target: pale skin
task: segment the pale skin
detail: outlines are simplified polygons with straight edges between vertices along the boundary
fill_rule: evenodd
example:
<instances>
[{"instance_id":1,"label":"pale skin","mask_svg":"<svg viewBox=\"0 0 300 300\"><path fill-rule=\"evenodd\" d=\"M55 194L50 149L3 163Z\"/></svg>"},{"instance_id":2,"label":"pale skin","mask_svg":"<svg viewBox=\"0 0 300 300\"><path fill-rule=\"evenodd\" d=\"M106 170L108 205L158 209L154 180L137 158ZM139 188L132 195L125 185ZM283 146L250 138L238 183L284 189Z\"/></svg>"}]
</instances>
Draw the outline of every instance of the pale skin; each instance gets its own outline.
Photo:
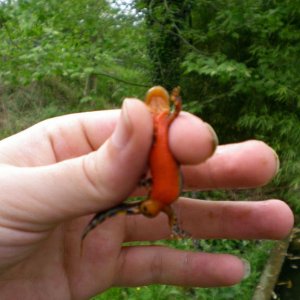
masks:
<instances>
[{"instance_id":1,"label":"pale skin","mask_svg":"<svg viewBox=\"0 0 300 300\"><path fill-rule=\"evenodd\" d=\"M162 214L153 220L140 216L120 216L107 220L88 235L84 242L83 253L80 257L80 238L84 228L94 213L111 207L121 202L133 193L141 176L144 172L152 139L152 125L150 113L142 102L131 98L123 104L122 113L118 110L76 114L47 120L0 142L0 299L86 299L113 286L141 286L155 283L202 287L232 285L243 279L246 265L238 258L230 255L182 251L166 247L148 246L122 247L122 242L155 240L168 238L170 232L166 217ZM217 147L215 152L213 132L203 121L187 113L181 113L170 128L170 147L182 166L186 189L241 188L260 186L268 182L276 174L277 160L273 150L261 141L250 141ZM217 202L182 199L175 205L183 228L196 238L280 239L288 235L293 224L293 214L287 205L279 200L252 202Z\"/></svg>"}]
</instances>

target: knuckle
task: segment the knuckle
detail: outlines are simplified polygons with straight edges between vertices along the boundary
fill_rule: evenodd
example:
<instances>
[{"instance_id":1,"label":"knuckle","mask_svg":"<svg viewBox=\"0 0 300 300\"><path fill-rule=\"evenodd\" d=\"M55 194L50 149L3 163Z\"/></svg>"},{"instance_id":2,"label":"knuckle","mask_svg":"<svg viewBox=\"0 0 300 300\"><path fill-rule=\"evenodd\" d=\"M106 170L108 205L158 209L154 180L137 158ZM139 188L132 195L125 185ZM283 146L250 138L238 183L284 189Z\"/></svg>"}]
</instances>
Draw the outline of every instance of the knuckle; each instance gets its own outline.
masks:
<instances>
[{"instance_id":1,"label":"knuckle","mask_svg":"<svg viewBox=\"0 0 300 300\"><path fill-rule=\"evenodd\" d=\"M99 191L99 188L97 183L95 179L96 178L93 173L95 173L94 172L91 167L91 154L84 157L83 157L81 166L82 170L82 174L84 175L85 181L85 182L89 184L87 185L90 191L92 191L92 194L97 195L98 195Z\"/></svg>"}]
</instances>

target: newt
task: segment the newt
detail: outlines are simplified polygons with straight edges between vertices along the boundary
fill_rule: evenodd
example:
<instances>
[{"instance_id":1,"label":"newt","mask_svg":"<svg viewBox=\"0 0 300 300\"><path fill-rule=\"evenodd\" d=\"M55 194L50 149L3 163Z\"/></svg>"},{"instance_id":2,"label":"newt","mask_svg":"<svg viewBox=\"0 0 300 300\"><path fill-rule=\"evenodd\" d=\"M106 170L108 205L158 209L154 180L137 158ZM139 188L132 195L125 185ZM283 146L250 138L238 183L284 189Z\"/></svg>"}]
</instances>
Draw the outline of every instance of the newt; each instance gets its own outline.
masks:
<instances>
[{"instance_id":1,"label":"newt","mask_svg":"<svg viewBox=\"0 0 300 300\"><path fill-rule=\"evenodd\" d=\"M85 228L81 239L81 243L89 232L108 218L121 214L132 215L140 214L150 218L156 216L161 212L165 213L168 217L170 227L173 235L178 236L184 232L179 229L177 222L177 218L171 206L179 197L181 190L181 176L179 164L172 153L169 146L169 127L179 114L181 110L181 100L179 87L174 88L170 96L166 90L160 86L154 86L146 93L145 102L151 112L153 121L153 142L150 150L149 159L149 166L151 177L151 188L148 197L144 200L132 202L124 202L114 207L96 214ZM171 105L173 109L171 112Z\"/></svg>"}]
</instances>

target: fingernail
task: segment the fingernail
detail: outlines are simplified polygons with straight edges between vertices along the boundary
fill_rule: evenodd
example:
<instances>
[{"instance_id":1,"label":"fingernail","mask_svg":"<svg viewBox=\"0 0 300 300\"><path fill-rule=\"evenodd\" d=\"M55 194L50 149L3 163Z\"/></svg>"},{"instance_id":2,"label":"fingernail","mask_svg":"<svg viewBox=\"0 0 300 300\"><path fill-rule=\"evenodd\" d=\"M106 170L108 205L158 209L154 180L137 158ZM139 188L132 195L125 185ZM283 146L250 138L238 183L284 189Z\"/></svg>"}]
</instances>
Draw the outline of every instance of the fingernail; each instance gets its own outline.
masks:
<instances>
[{"instance_id":1,"label":"fingernail","mask_svg":"<svg viewBox=\"0 0 300 300\"><path fill-rule=\"evenodd\" d=\"M130 137L132 133L132 125L129 116L128 111L131 103L129 99L125 99L122 106L120 118L117 123L116 127L111 138L111 141L116 147L121 148L125 147L127 143L130 139Z\"/></svg>"},{"instance_id":2,"label":"fingernail","mask_svg":"<svg viewBox=\"0 0 300 300\"><path fill-rule=\"evenodd\" d=\"M248 260L247 260L243 258L241 258L242 263L243 261L244 269L244 274L243 279L247 279L250 276L251 272L251 266Z\"/></svg>"},{"instance_id":3,"label":"fingernail","mask_svg":"<svg viewBox=\"0 0 300 300\"><path fill-rule=\"evenodd\" d=\"M277 174L280 168L280 162L278 154L275 152L276 151L272 149L276 160L276 165L275 176Z\"/></svg>"},{"instance_id":4,"label":"fingernail","mask_svg":"<svg viewBox=\"0 0 300 300\"><path fill-rule=\"evenodd\" d=\"M206 123L205 124L209 130L211 134L212 138L212 149L213 149L212 153L216 152L215 151L215 150L219 144L219 142L218 137L216 133L210 124Z\"/></svg>"}]
</instances>

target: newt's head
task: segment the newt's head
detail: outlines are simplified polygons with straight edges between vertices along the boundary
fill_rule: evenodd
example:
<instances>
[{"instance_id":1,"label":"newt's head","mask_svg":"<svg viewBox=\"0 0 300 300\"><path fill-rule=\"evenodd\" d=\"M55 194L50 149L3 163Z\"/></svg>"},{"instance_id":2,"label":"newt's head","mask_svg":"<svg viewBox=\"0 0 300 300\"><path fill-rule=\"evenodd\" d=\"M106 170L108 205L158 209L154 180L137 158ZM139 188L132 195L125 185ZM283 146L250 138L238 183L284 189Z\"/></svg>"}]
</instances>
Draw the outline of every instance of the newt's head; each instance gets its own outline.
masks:
<instances>
[{"instance_id":1,"label":"newt's head","mask_svg":"<svg viewBox=\"0 0 300 300\"><path fill-rule=\"evenodd\" d=\"M161 202L149 199L144 201L140 204L140 212L145 216L149 217L153 217L157 216L160 211L162 210L165 205L165 204Z\"/></svg>"},{"instance_id":2,"label":"newt's head","mask_svg":"<svg viewBox=\"0 0 300 300\"><path fill-rule=\"evenodd\" d=\"M163 112L169 112L170 110L169 95L168 93L163 87L159 86L155 86L148 90L148 91L145 98L145 102L149 108L152 113L157 114Z\"/></svg>"}]
</instances>

